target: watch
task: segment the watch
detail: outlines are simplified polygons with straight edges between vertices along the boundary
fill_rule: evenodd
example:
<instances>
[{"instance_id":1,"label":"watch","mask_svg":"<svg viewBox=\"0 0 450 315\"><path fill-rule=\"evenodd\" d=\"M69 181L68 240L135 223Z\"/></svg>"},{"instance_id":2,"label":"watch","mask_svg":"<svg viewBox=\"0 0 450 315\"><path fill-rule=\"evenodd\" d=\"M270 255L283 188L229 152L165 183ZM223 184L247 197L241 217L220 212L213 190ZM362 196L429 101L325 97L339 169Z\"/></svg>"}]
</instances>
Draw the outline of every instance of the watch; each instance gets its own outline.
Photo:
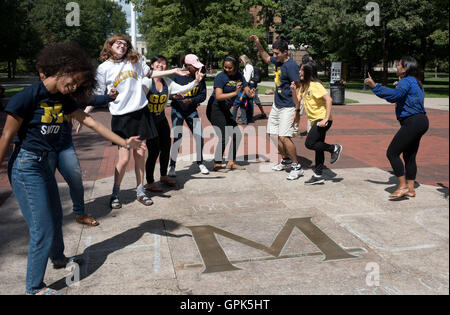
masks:
<instances>
[{"instance_id":1,"label":"watch","mask_svg":"<svg viewBox=\"0 0 450 315\"><path fill-rule=\"evenodd\" d=\"M297 113L300 113L300 109L295 109L296 114Z\"/></svg>"}]
</instances>

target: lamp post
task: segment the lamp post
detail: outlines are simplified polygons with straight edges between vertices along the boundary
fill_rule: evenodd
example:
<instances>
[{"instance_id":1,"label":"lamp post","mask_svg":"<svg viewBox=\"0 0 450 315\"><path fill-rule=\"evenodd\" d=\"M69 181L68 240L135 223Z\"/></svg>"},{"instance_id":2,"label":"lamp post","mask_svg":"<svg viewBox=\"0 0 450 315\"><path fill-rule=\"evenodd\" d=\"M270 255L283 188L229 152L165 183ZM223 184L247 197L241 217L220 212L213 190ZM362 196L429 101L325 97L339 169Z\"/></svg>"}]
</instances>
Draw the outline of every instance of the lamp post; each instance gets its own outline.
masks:
<instances>
[{"instance_id":1,"label":"lamp post","mask_svg":"<svg viewBox=\"0 0 450 315\"><path fill-rule=\"evenodd\" d=\"M137 49L137 45L136 30L136 17L135 6L133 2L130 2L131 12L131 34L132 44L134 49Z\"/></svg>"}]
</instances>

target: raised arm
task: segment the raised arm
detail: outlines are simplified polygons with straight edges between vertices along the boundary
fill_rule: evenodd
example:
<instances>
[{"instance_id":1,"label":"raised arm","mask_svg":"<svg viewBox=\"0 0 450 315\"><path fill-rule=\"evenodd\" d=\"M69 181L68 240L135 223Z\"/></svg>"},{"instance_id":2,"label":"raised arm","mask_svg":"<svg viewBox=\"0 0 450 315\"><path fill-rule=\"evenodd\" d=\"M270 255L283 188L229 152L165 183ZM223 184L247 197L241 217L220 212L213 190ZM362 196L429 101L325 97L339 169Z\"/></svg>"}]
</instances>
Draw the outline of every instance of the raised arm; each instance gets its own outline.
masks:
<instances>
[{"instance_id":1,"label":"raised arm","mask_svg":"<svg viewBox=\"0 0 450 315\"><path fill-rule=\"evenodd\" d=\"M119 136L103 125L95 120L90 116L80 109L78 109L72 113L72 117L79 121L80 123L85 125L90 128L103 137L122 147L129 148L137 149L141 148L144 149L145 147L144 143L138 139L140 136L133 137L127 138L129 139L124 139Z\"/></svg>"},{"instance_id":2,"label":"raised arm","mask_svg":"<svg viewBox=\"0 0 450 315\"><path fill-rule=\"evenodd\" d=\"M395 89L389 88L375 83L375 82L368 72L368 78L364 81L372 90L375 95L386 100L391 103L396 103L402 100L407 94L409 90L410 86L409 81L404 79L399 81Z\"/></svg>"},{"instance_id":3,"label":"raised arm","mask_svg":"<svg viewBox=\"0 0 450 315\"><path fill-rule=\"evenodd\" d=\"M205 75L199 71L197 71L195 80L186 85L181 85L168 78L165 79L168 85L169 93L170 94L184 94L190 91L197 85L201 82Z\"/></svg>"},{"instance_id":4,"label":"raised arm","mask_svg":"<svg viewBox=\"0 0 450 315\"><path fill-rule=\"evenodd\" d=\"M254 35L251 35L250 38L254 43L258 50L262 59L265 63L270 64L270 55L266 52L264 48L260 42L258 36Z\"/></svg>"}]
</instances>

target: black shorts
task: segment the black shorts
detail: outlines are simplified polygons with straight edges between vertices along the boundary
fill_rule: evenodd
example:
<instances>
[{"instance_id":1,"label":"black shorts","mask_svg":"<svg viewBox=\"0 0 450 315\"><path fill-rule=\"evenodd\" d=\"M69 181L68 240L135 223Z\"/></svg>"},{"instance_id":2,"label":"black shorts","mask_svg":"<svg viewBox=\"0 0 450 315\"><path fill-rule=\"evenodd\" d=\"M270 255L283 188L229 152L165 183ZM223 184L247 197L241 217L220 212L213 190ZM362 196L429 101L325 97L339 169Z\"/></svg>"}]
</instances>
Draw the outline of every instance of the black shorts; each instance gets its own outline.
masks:
<instances>
[{"instance_id":1,"label":"black shorts","mask_svg":"<svg viewBox=\"0 0 450 315\"><path fill-rule=\"evenodd\" d=\"M111 121L111 130L118 135L126 139L135 136L140 136L140 140L145 140L152 139L158 137L158 133L156 129L155 124L151 116L147 107L147 106L142 109L134 112L122 115L113 115Z\"/></svg>"}]
</instances>

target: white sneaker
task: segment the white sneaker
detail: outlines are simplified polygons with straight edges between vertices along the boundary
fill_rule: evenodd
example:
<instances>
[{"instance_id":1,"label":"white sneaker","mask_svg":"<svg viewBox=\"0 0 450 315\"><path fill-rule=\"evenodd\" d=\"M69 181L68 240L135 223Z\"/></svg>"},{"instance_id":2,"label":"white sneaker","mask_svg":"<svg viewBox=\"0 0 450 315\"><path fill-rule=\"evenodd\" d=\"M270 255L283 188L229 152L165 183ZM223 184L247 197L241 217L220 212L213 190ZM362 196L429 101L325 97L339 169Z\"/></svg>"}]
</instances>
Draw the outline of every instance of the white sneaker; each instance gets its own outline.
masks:
<instances>
[{"instance_id":1,"label":"white sneaker","mask_svg":"<svg viewBox=\"0 0 450 315\"><path fill-rule=\"evenodd\" d=\"M207 168L204 164L199 164L198 166L200 170L201 173L205 175L209 174L209 170Z\"/></svg>"},{"instance_id":2,"label":"white sneaker","mask_svg":"<svg viewBox=\"0 0 450 315\"><path fill-rule=\"evenodd\" d=\"M277 171L282 171L290 168L291 167L291 163L283 163L283 160L281 163L277 164L272 167L272 170Z\"/></svg>"},{"instance_id":3,"label":"white sneaker","mask_svg":"<svg viewBox=\"0 0 450 315\"><path fill-rule=\"evenodd\" d=\"M169 177L176 177L175 167L171 166L169 169L168 174Z\"/></svg>"},{"instance_id":4,"label":"white sneaker","mask_svg":"<svg viewBox=\"0 0 450 315\"><path fill-rule=\"evenodd\" d=\"M298 168L300 169L292 169L290 173L287 178L289 180L295 180L302 176L303 176L304 172L302 168Z\"/></svg>"}]
</instances>

